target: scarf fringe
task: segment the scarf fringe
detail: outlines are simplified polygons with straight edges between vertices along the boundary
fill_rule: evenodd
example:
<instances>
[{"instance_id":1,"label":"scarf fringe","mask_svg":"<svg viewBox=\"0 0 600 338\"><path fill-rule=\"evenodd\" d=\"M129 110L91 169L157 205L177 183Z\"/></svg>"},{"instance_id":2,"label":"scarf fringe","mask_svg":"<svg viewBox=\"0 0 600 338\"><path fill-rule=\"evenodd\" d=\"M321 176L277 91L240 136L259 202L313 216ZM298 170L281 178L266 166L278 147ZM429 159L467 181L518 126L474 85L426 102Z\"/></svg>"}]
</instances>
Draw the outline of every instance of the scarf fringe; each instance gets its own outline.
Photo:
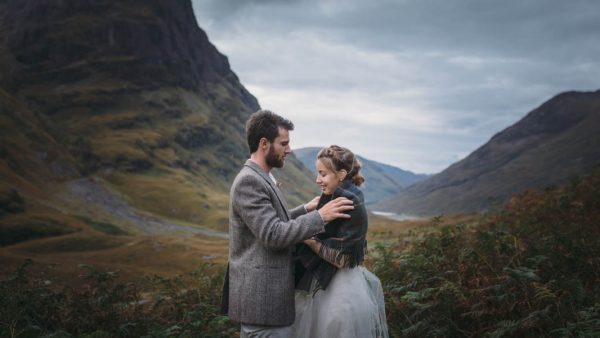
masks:
<instances>
[{"instance_id":1,"label":"scarf fringe","mask_svg":"<svg viewBox=\"0 0 600 338\"><path fill-rule=\"evenodd\" d=\"M329 261L345 267L352 268L361 264L364 260L365 256L367 253L367 243L366 239L357 240L353 243L349 243L337 240L327 239L321 241L321 246L318 255L323 258Z\"/></svg>"}]
</instances>

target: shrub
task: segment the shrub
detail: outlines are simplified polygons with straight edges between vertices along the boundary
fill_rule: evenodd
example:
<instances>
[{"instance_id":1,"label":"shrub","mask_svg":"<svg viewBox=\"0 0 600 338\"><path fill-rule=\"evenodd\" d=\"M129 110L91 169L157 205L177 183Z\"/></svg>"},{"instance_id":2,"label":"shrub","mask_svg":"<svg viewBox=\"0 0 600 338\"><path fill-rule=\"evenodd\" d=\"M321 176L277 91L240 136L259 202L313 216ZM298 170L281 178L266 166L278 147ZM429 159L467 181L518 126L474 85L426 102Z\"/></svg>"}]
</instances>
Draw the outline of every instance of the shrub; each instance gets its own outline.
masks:
<instances>
[{"instance_id":1,"label":"shrub","mask_svg":"<svg viewBox=\"0 0 600 338\"><path fill-rule=\"evenodd\" d=\"M468 336L507 337L546 336L591 337L600 335L600 211L600 175L597 173L589 177L573 181L570 185L540 192L530 191L514 197L501 211L482 216L477 227L471 228L464 225L449 226L415 241L412 247L401 252L396 251L393 246L380 246L376 248L374 271L381 279L384 286L391 335L407 337L464 337Z\"/></svg>"},{"instance_id":2,"label":"shrub","mask_svg":"<svg viewBox=\"0 0 600 338\"><path fill-rule=\"evenodd\" d=\"M22 265L10 278L0 281L0 337L22 337L37 336L60 337L171 337L175 336L196 337L235 337L239 329L218 312L223 271L208 264L201 265L196 272L172 278L154 277L140 280L130 283L119 283L117 272L100 270L93 266L85 265L79 266L86 272L80 277L85 279L86 283L83 287L55 289L49 281L31 276L28 270L33 261L29 260Z\"/></svg>"}]
</instances>

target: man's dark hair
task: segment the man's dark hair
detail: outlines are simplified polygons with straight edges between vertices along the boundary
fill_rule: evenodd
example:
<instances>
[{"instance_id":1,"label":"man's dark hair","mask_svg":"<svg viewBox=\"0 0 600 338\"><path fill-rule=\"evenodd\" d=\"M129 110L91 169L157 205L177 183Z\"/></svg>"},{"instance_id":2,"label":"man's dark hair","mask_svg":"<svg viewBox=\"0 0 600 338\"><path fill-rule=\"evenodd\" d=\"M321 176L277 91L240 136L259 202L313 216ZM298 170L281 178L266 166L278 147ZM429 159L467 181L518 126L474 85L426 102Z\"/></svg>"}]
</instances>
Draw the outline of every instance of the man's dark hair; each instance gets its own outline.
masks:
<instances>
[{"instance_id":1,"label":"man's dark hair","mask_svg":"<svg viewBox=\"0 0 600 338\"><path fill-rule=\"evenodd\" d=\"M279 126L290 131L294 129L294 126L292 122L268 110L259 110L251 115L246 124L246 135L250 153L254 153L258 148L259 142L262 137L266 138L269 142L273 142L279 133Z\"/></svg>"}]
</instances>

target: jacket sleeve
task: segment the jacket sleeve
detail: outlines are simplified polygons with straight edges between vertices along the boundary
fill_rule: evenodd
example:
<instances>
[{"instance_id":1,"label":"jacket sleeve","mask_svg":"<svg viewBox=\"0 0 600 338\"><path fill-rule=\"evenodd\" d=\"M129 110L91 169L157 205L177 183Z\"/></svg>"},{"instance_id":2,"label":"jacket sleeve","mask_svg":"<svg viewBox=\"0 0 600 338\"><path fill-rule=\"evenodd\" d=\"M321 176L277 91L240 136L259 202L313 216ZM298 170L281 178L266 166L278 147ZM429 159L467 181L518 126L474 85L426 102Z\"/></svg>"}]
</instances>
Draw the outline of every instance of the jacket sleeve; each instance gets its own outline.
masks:
<instances>
[{"instance_id":1,"label":"jacket sleeve","mask_svg":"<svg viewBox=\"0 0 600 338\"><path fill-rule=\"evenodd\" d=\"M307 212L303 204L302 204L291 210L290 211L290 215L291 219L295 219L300 216L306 214L307 214Z\"/></svg>"},{"instance_id":2,"label":"jacket sleeve","mask_svg":"<svg viewBox=\"0 0 600 338\"><path fill-rule=\"evenodd\" d=\"M288 221L284 221L278 217L277 212L274 206L268 190L268 185L259 178L250 175L242 177L232 192L234 197L232 207L235 213L265 247L276 250L284 249L324 231L324 223L317 211L310 212Z\"/></svg>"}]
</instances>

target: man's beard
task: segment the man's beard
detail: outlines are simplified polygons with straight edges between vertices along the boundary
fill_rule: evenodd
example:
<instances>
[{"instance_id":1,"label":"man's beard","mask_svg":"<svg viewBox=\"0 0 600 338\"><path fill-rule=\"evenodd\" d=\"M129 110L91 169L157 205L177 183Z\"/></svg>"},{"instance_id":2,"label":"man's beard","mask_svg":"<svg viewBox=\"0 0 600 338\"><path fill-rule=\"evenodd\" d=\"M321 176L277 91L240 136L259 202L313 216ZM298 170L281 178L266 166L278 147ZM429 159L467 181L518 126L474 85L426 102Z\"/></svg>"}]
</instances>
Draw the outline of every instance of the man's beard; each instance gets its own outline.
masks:
<instances>
[{"instance_id":1,"label":"man's beard","mask_svg":"<svg viewBox=\"0 0 600 338\"><path fill-rule=\"evenodd\" d=\"M284 160L279 158L272 148L269 151L266 156L266 163L269 167L274 168L279 168L283 167L284 163Z\"/></svg>"}]
</instances>

